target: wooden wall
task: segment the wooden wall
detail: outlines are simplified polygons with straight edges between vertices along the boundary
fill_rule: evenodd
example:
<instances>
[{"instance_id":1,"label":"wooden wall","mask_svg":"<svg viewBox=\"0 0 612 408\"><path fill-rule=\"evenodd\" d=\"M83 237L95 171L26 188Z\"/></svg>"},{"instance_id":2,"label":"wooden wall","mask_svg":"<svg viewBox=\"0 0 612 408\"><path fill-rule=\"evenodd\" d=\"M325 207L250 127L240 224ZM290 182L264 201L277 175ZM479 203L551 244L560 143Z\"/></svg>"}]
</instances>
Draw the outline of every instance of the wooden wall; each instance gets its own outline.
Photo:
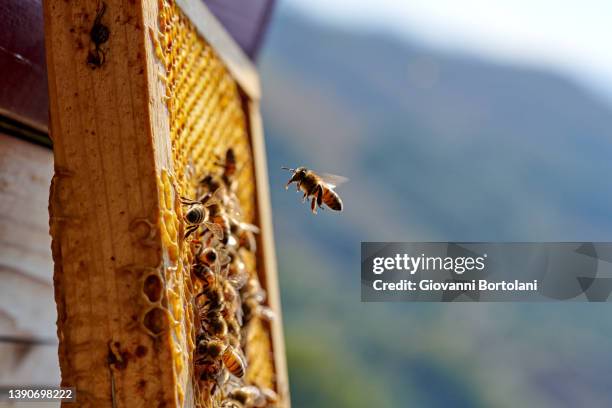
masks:
<instances>
[{"instance_id":1,"label":"wooden wall","mask_svg":"<svg viewBox=\"0 0 612 408\"><path fill-rule=\"evenodd\" d=\"M56 318L52 278L53 271L48 230L48 193L52 172L52 153L49 149L0 133L0 385L58 385L60 376L57 359Z\"/></svg>"}]
</instances>

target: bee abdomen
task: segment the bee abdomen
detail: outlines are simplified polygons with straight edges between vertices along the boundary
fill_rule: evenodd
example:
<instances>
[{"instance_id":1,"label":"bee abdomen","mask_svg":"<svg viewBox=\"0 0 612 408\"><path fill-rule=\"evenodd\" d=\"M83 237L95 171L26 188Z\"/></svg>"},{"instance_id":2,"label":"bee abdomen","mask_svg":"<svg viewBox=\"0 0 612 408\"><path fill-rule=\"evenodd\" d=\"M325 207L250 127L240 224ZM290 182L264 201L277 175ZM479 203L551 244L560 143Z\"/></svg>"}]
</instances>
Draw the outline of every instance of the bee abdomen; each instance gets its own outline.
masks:
<instances>
[{"instance_id":1,"label":"bee abdomen","mask_svg":"<svg viewBox=\"0 0 612 408\"><path fill-rule=\"evenodd\" d=\"M237 353L233 347L229 346L228 347L223 354L222 358L225 365L229 372L236 376L240 378L244 376L246 367L246 363L243 361L242 357Z\"/></svg>"},{"instance_id":2,"label":"bee abdomen","mask_svg":"<svg viewBox=\"0 0 612 408\"><path fill-rule=\"evenodd\" d=\"M337 193L331 189L325 189L323 195L323 202L331 209L335 211L342 211L343 207L343 204L341 199Z\"/></svg>"},{"instance_id":3,"label":"bee abdomen","mask_svg":"<svg viewBox=\"0 0 612 408\"><path fill-rule=\"evenodd\" d=\"M205 216L204 209L199 207L193 207L186 213L185 218L188 224L194 225L197 224L201 224L204 220Z\"/></svg>"}]
</instances>

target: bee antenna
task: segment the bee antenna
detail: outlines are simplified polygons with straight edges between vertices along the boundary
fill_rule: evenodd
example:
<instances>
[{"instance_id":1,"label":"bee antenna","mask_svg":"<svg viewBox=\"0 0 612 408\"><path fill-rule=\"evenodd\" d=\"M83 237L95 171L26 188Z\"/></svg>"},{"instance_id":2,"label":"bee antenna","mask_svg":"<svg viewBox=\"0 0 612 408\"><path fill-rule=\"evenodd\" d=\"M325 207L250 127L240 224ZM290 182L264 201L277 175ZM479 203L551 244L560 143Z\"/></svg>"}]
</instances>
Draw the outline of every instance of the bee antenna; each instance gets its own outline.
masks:
<instances>
[{"instance_id":1,"label":"bee antenna","mask_svg":"<svg viewBox=\"0 0 612 408\"><path fill-rule=\"evenodd\" d=\"M295 169L289 168L284 166L280 167L285 170L292 171L290 172L295 172Z\"/></svg>"}]
</instances>

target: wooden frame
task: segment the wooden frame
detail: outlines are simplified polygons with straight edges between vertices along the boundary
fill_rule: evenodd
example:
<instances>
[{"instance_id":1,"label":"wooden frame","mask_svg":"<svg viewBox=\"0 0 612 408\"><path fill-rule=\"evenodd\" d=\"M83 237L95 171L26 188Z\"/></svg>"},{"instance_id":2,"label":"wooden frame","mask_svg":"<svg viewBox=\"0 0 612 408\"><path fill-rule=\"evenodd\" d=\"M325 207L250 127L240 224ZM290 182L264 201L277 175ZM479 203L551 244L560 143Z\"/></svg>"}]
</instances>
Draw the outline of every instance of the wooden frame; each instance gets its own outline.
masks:
<instances>
[{"instance_id":1,"label":"wooden frame","mask_svg":"<svg viewBox=\"0 0 612 408\"><path fill-rule=\"evenodd\" d=\"M164 93L158 79L158 66L151 34L158 31L158 2L154 0L106 0L105 23L110 31L107 47L112 54L98 70L86 65L88 53L96 46L91 43L90 32L101 3L97 0L72 1L48 0L45 4L45 31L50 98L51 136L54 143L55 171L51 189L50 206L52 245L54 259L60 360L63 386L77 386L79 404L83 406L184 406L190 406L191 385L176 373L170 323L163 314L143 314L142 281L153 273L165 273L165 261L171 249L162 236L166 219L160 219L164 199L158 188L161 169L171 168L168 113L164 105ZM255 166L256 198L263 245L260 258L263 269L259 271L269 295L269 305L279 316L271 325L277 391L282 399L282 406L289 406L289 398L273 240L264 144L258 105L260 90L256 69L200 1L178 0L178 5L219 55L245 94ZM141 330L142 323L150 328L148 317L159 330L153 337Z\"/></svg>"}]
</instances>

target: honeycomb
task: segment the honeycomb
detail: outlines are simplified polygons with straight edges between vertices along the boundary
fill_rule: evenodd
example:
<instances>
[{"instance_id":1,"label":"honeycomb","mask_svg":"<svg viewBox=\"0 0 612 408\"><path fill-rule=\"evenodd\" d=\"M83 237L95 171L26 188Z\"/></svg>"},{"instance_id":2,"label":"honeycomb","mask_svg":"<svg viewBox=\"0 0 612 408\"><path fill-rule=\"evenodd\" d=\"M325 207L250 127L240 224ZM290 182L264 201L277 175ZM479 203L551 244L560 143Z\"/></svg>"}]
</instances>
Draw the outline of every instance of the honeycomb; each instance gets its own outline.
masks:
<instances>
[{"instance_id":1,"label":"honeycomb","mask_svg":"<svg viewBox=\"0 0 612 408\"><path fill-rule=\"evenodd\" d=\"M194 254L188 240L184 239L185 227L183 219L185 208L180 201L181 197L195 198L199 193L199 183L203 176L220 172L218 162L229 148L234 150L237 165L236 182L239 187L236 192L241 212L241 220L252 225L256 220L256 207L253 163L246 117L238 86L222 61L211 47L198 33L195 28L173 1L159 0L159 32L153 34L156 57L163 67L158 77L165 87L165 101L169 118L172 155L171 168L162 169L158 181L161 210L160 234L165 250L160 275L148 274L143 283L143 288L151 308L144 316L142 323L150 335L155 335L155 321L168 318L172 337L175 376L179 385L178 402L182 407L185 399L193 398L195 406L210 407L219 406L228 389L214 394L200 386L195 374L194 357L198 320L194 297L202 291L202 283L192 277L190 269L194 261ZM248 384L274 389L275 381L272 351L268 323L256 316L243 329L243 338L247 338L244 353L249 364L244 378ZM257 266L254 254L248 252L243 260L252 277L257 279ZM160 300L157 288L160 284L159 279L166 287L166 299Z\"/></svg>"}]
</instances>

